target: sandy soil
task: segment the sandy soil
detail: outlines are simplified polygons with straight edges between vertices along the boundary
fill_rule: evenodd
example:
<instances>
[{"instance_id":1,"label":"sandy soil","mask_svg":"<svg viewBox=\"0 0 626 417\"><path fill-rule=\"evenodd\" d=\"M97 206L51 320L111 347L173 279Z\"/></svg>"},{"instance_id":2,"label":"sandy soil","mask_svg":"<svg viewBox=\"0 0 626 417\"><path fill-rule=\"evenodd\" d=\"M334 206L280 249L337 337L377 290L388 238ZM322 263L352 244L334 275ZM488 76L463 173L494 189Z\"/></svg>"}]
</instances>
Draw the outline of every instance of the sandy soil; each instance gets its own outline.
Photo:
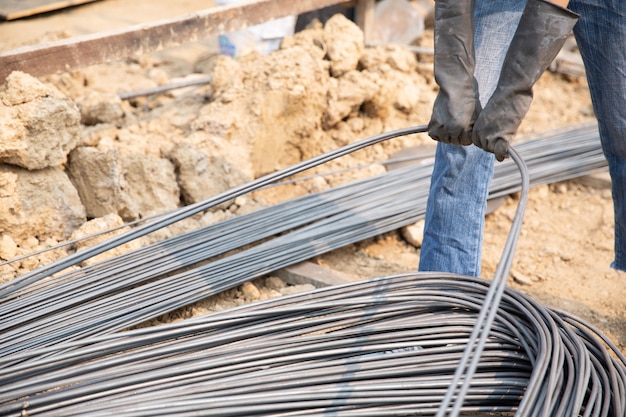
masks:
<instances>
[{"instance_id":1,"label":"sandy soil","mask_svg":"<svg viewBox=\"0 0 626 417\"><path fill-rule=\"evenodd\" d=\"M510 286L532 296L544 304L567 311L602 329L626 353L626 275L608 267L613 259L613 207L608 172L555 184L535 187L531 189L520 238L508 282ZM584 79L546 73L535 88L535 99L528 115L520 129L520 134L540 132L589 119L590 103L588 88ZM319 258L318 263L345 272L367 277L386 275L415 270L419 257L419 251L407 244L399 231L356 244ZM486 218L485 238L482 277L489 279L493 277L518 203L516 195L507 197L503 205Z\"/></svg>"},{"instance_id":2,"label":"sandy soil","mask_svg":"<svg viewBox=\"0 0 626 417\"><path fill-rule=\"evenodd\" d=\"M612 204L608 177L600 175L592 181L578 180L532 188L509 285L531 295L541 302L573 313L603 330L626 352L626 278L608 267L612 259L613 229ZM312 260L322 266L363 278L394 274L417 269L419 250L405 241L398 230L343 248ZM520 130L521 134L532 133L592 120L589 92L584 78L548 73L539 80L533 105ZM491 278L501 255L503 244L510 229L511 219L517 204L516 196L510 196L500 208L487 217L483 277ZM182 317L199 312L205 312L245 302L252 291L248 285L232 290L175 316ZM177 75L182 71L192 67L189 51L194 51L194 59L198 58L198 46L185 46L179 49L161 52L158 57L169 56L171 66L163 69ZM51 37L56 37L82 33L68 20L62 20L61 26L48 30ZM276 280L260 279L253 284L258 289L275 295ZM425 124L428 119L428 113L421 113L411 120ZM123 68L116 66L121 73L110 73L111 80L122 76ZM421 57L421 66L431 66L428 57ZM117 3L108 1L95 3L82 10L102 7L96 3ZM31 39L15 39L16 44L30 43ZM427 33L422 43L427 46L430 41ZM86 24L85 17L81 15L81 26ZM135 13L141 13L141 9L135 9ZM426 103L424 110L432 104ZM200 52L205 55L208 49Z\"/></svg>"}]
</instances>

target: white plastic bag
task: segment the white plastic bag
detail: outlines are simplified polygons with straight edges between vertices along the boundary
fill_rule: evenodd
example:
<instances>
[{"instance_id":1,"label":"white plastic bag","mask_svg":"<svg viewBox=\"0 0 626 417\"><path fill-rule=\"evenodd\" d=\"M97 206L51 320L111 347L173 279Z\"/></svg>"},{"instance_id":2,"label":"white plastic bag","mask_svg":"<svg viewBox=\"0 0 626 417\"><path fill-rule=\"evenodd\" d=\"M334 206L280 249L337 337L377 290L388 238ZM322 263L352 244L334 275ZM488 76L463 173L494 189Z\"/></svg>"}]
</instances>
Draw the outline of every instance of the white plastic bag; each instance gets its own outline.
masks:
<instances>
[{"instance_id":1,"label":"white plastic bag","mask_svg":"<svg viewBox=\"0 0 626 417\"><path fill-rule=\"evenodd\" d=\"M218 36L219 45L221 54L233 57L240 57L254 51L258 52L265 55L278 48L283 37L293 35L295 30L296 16L287 16L241 30ZM216 5L231 5L240 3L244 0L216 0Z\"/></svg>"}]
</instances>

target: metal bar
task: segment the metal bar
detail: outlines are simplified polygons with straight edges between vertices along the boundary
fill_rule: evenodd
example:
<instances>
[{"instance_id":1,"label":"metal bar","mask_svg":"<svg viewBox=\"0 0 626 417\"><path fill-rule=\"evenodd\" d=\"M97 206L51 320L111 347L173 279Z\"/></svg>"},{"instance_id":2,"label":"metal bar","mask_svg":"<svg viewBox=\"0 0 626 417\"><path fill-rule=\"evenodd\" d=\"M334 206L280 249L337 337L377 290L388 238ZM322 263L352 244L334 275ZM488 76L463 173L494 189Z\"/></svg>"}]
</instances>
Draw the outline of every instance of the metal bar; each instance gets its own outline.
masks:
<instances>
[{"instance_id":1,"label":"metal bar","mask_svg":"<svg viewBox=\"0 0 626 417\"><path fill-rule=\"evenodd\" d=\"M186 87L203 85L211 83L212 77L208 76L174 83L172 83L151 88L118 93L118 97L122 100L125 100L143 96L158 94L175 89L185 88Z\"/></svg>"}]
</instances>

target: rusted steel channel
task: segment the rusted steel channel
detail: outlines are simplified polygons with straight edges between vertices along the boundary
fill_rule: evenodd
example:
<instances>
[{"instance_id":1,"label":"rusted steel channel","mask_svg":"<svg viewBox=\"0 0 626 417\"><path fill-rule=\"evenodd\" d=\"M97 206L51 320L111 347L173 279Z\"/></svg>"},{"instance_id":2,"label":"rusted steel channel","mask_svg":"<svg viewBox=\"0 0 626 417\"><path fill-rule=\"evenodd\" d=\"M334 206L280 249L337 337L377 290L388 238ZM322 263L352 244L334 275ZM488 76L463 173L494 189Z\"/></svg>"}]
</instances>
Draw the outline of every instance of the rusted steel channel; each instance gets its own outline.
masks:
<instances>
[{"instance_id":1,"label":"rusted steel channel","mask_svg":"<svg viewBox=\"0 0 626 417\"><path fill-rule=\"evenodd\" d=\"M296 15L334 5L356 6L357 23L365 30L366 37L373 20L374 0L297 0L252 0L237 5L219 6L167 19L163 19L148 23L129 26L125 28L22 47L0 53L0 83L13 71L23 71L35 76L42 76L144 54L185 43L199 40L238 30L274 19L291 15Z\"/></svg>"}]
</instances>

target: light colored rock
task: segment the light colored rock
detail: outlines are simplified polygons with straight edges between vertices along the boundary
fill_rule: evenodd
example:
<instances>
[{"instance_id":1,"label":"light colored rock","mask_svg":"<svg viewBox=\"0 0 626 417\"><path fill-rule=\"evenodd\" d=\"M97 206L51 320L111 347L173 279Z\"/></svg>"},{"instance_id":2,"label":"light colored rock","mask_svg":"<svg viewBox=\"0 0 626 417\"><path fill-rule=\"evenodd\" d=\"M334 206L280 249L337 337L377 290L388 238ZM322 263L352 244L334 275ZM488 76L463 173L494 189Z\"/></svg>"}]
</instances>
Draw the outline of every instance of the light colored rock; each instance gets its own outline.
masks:
<instances>
[{"instance_id":1,"label":"light colored rock","mask_svg":"<svg viewBox=\"0 0 626 417\"><path fill-rule=\"evenodd\" d=\"M103 147L105 143L111 143L117 136L118 129L115 125L102 123L94 126L83 127L81 134L81 140L79 146L98 146L102 140L103 143Z\"/></svg>"},{"instance_id":2,"label":"light colored rock","mask_svg":"<svg viewBox=\"0 0 626 417\"><path fill-rule=\"evenodd\" d=\"M364 49L364 35L361 29L353 22L341 14L337 14L330 18L326 23L324 27L324 41L327 47L327 55L331 65L330 69L333 76L339 76L353 70L357 69L358 64Z\"/></svg>"},{"instance_id":3,"label":"light colored rock","mask_svg":"<svg viewBox=\"0 0 626 417\"><path fill-rule=\"evenodd\" d=\"M10 281L16 277L17 276L16 272L14 268L11 264L8 264L4 265L0 265L0 284L3 283Z\"/></svg>"},{"instance_id":4,"label":"light colored rock","mask_svg":"<svg viewBox=\"0 0 626 417\"><path fill-rule=\"evenodd\" d=\"M525 285L532 285L533 283L532 279L518 271L511 271L511 276L513 277L514 281L520 284Z\"/></svg>"},{"instance_id":5,"label":"light colored rock","mask_svg":"<svg viewBox=\"0 0 626 417\"><path fill-rule=\"evenodd\" d=\"M323 26L320 22L316 22L311 25L305 30L297 32L291 37L284 37L280 47L283 49L291 48L295 46L301 47L307 50L308 53L316 58L321 65L327 63L324 59L327 53L327 48L325 43Z\"/></svg>"},{"instance_id":6,"label":"light colored rock","mask_svg":"<svg viewBox=\"0 0 626 417\"><path fill-rule=\"evenodd\" d=\"M344 74L340 77L331 79L331 84L334 88L329 89L328 108L324 120L326 127L331 127L347 117L354 112L358 112L363 103L370 100L379 92L380 88L376 81L376 75L366 71L362 72L354 70Z\"/></svg>"},{"instance_id":7,"label":"light colored rock","mask_svg":"<svg viewBox=\"0 0 626 417\"><path fill-rule=\"evenodd\" d=\"M414 53L407 48L399 45L390 44L392 45L385 45L384 49L387 63L395 70L405 73L410 73L417 70L418 62Z\"/></svg>"},{"instance_id":8,"label":"light colored rock","mask_svg":"<svg viewBox=\"0 0 626 417\"><path fill-rule=\"evenodd\" d=\"M21 71L14 71L5 79L5 90L0 96L0 101L6 106L11 107L26 103L51 96L59 98L64 97L57 90L40 82L35 78Z\"/></svg>"},{"instance_id":9,"label":"light colored rock","mask_svg":"<svg viewBox=\"0 0 626 417\"><path fill-rule=\"evenodd\" d=\"M424 232L424 220L420 219L415 223L411 225L403 227L401 230L401 234L406 241L417 248L421 248Z\"/></svg>"},{"instance_id":10,"label":"light colored rock","mask_svg":"<svg viewBox=\"0 0 626 417\"><path fill-rule=\"evenodd\" d=\"M130 230L130 227L122 227L124 223L122 218L116 214L110 214L103 217L93 219L85 223L72 234L71 239L84 239L74 244L74 248L78 251L87 248ZM113 257L139 249L142 245L141 240L135 239L101 254L97 255L82 262L83 266L94 264ZM108 233L99 234L103 232L110 230L115 228L119 228Z\"/></svg>"},{"instance_id":11,"label":"light colored rock","mask_svg":"<svg viewBox=\"0 0 626 417\"><path fill-rule=\"evenodd\" d=\"M124 116L124 112L122 106L122 102L118 95L111 93L105 94L94 91L90 91L87 95L82 97L77 101L81 116L81 122L85 125L90 126L103 123L112 124L117 126L121 126Z\"/></svg>"},{"instance_id":12,"label":"light colored rock","mask_svg":"<svg viewBox=\"0 0 626 417\"><path fill-rule=\"evenodd\" d=\"M65 163L69 152L76 147L80 139L80 115L76 104L57 90L42 83L33 77L20 72L12 72L5 82L5 91L0 92L0 162L19 166L31 170L60 166Z\"/></svg>"},{"instance_id":13,"label":"light colored rock","mask_svg":"<svg viewBox=\"0 0 626 417\"><path fill-rule=\"evenodd\" d=\"M183 142L175 146L169 155L177 170L180 189L185 204L192 204L210 198L228 190L230 187L228 180L229 174L232 170L228 161L223 157L216 155L211 158L193 145L187 142ZM214 206L213 210L223 209L227 207L229 203Z\"/></svg>"},{"instance_id":14,"label":"light colored rock","mask_svg":"<svg viewBox=\"0 0 626 417\"><path fill-rule=\"evenodd\" d=\"M280 278L271 276L265 279L265 286L269 289L280 291L288 285Z\"/></svg>"},{"instance_id":15,"label":"light colored rock","mask_svg":"<svg viewBox=\"0 0 626 417\"><path fill-rule=\"evenodd\" d=\"M130 154L122 156L115 149L103 152L98 149L89 147L79 147L70 154L68 172L85 206L89 218L102 217L111 213L116 213L126 221L130 221L175 209L179 206L179 192L172 163L165 159L149 155Z\"/></svg>"},{"instance_id":16,"label":"light colored rock","mask_svg":"<svg viewBox=\"0 0 626 417\"><path fill-rule=\"evenodd\" d=\"M51 168L34 171L29 171L9 165L0 165L0 197L3 202L0 206L0 233L9 233L17 242L24 241L29 237L35 236L41 240L50 237L60 240L66 240L85 220L85 209L82 204L76 189L73 185L64 171L59 168Z\"/></svg>"},{"instance_id":17,"label":"light colored rock","mask_svg":"<svg viewBox=\"0 0 626 417\"><path fill-rule=\"evenodd\" d=\"M16 257L18 253L18 247L16 243L10 235L6 234L2 234L0 237L0 258L4 260L10 260Z\"/></svg>"},{"instance_id":18,"label":"light colored rock","mask_svg":"<svg viewBox=\"0 0 626 417\"><path fill-rule=\"evenodd\" d=\"M264 289L261 294L261 300L266 300L274 298L282 297L283 295L282 293L274 289Z\"/></svg>"},{"instance_id":19,"label":"light colored rock","mask_svg":"<svg viewBox=\"0 0 626 417\"><path fill-rule=\"evenodd\" d=\"M420 103L422 95L422 92L420 88L411 84L406 86L406 88L401 89L398 92L395 103L395 107L399 110L403 112L408 114L418 107Z\"/></svg>"},{"instance_id":20,"label":"light colored rock","mask_svg":"<svg viewBox=\"0 0 626 417\"><path fill-rule=\"evenodd\" d=\"M379 91L364 107L369 118L386 118L392 113L392 109L398 110L405 114L409 115L420 111L420 109L432 107L435 95L421 73L417 70L418 62L414 54L404 47L396 45L387 45L366 49L361 59L361 71L369 71L378 75Z\"/></svg>"},{"instance_id":21,"label":"light colored rock","mask_svg":"<svg viewBox=\"0 0 626 417\"><path fill-rule=\"evenodd\" d=\"M180 205L180 192L177 184L174 165L169 160L148 155L133 154L123 158L124 177L128 194L133 201L137 202L139 217L145 217L177 209Z\"/></svg>"},{"instance_id":22,"label":"light colored rock","mask_svg":"<svg viewBox=\"0 0 626 417\"><path fill-rule=\"evenodd\" d=\"M259 300L261 297L261 293L257 286L255 285L251 282L247 282L243 284L242 284L240 288L243 294L246 299L252 301Z\"/></svg>"},{"instance_id":23,"label":"light colored rock","mask_svg":"<svg viewBox=\"0 0 626 417\"><path fill-rule=\"evenodd\" d=\"M21 246L20 244L21 249L22 249L30 253L30 252L34 251L39 248L40 243L39 239L36 237L31 235L26 237L21 242Z\"/></svg>"},{"instance_id":24,"label":"light colored rock","mask_svg":"<svg viewBox=\"0 0 626 417\"><path fill-rule=\"evenodd\" d=\"M124 192L125 183L123 175L123 169L118 151L113 150L102 152L92 147L79 147L70 154L67 170L69 176L74 183L84 205L88 218L99 218L115 212L128 221L138 218L138 208L136 203L129 198L128 194Z\"/></svg>"}]
</instances>

